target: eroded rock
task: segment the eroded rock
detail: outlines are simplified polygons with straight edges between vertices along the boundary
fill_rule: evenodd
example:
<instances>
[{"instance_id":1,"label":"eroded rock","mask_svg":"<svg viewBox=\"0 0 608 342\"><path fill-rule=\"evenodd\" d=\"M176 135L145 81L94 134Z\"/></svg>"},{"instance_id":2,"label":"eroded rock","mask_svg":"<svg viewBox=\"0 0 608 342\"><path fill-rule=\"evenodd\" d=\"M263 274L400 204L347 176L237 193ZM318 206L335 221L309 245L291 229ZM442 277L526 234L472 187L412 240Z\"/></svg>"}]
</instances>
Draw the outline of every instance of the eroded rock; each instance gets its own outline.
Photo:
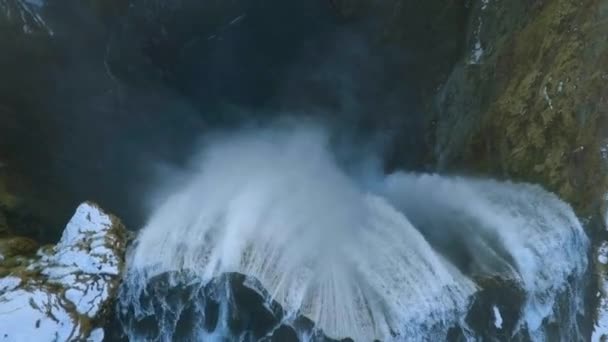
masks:
<instances>
[{"instance_id":1,"label":"eroded rock","mask_svg":"<svg viewBox=\"0 0 608 342\"><path fill-rule=\"evenodd\" d=\"M0 259L0 297L0 337L5 341L35 340L40 341L73 341L78 340L103 341L104 331L97 327L102 324L108 313L109 305L118 288L121 271L123 266L126 241L125 229L118 219L104 212L93 203L84 203L77 208L76 212L66 227L60 240L55 246L42 247L34 254L27 255L31 250L31 244L26 244L25 254L21 254L19 249L9 249L11 253ZM0 240L0 246L14 246L10 242L27 240L12 238Z\"/></svg>"}]
</instances>

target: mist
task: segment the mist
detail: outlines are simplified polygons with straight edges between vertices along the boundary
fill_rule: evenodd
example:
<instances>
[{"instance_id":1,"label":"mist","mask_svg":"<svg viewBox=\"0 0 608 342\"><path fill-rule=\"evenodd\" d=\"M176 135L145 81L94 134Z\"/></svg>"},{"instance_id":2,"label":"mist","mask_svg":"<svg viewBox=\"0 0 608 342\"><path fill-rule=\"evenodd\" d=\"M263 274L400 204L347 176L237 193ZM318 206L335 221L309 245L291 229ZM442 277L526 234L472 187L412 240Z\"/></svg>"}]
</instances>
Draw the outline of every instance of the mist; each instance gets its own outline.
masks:
<instances>
[{"instance_id":1,"label":"mist","mask_svg":"<svg viewBox=\"0 0 608 342\"><path fill-rule=\"evenodd\" d=\"M57 232L76 204L85 199L93 200L120 216L131 229L139 229L148 213L146 197L168 170L183 168L199 146L213 132L267 124L285 117L316 121L330 131L335 145L373 146L383 167L425 168L427 145L415 76L407 70L420 66L411 58L416 47L378 42L377 26L373 18L345 18L327 1L236 1L232 3L187 1L174 4L157 1L134 1L131 7L112 3L96 6L78 1L49 0L39 11L53 34L50 38L42 34L22 37L23 43L0 39L14 54L2 57L2 73L7 81L0 88L1 112L0 133L3 143L0 149L6 171L26 181L14 183L31 211L42 215L42 240L53 240L55 235L43 232Z\"/></svg>"},{"instance_id":2,"label":"mist","mask_svg":"<svg viewBox=\"0 0 608 342\"><path fill-rule=\"evenodd\" d=\"M249 286L266 295L266 300L278 302L292 319L300 315L307 317L327 336L337 339L349 337L359 340L398 340L403 336L417 340L428 338L443 340L451 326L464 320L469 301L478 288L476 282L486 277L500 277L517 282L528 294L524 308L524 322L531 334L542 333L541 322L552 316L558 293L569 289L568 279L571 274L583 275L587 261L581 250L586 250L588 241L571 207L538 186L398 171L387 175L378 165L374 149L360 151L358 159L343 163L339 155L343 150L332 143L331 130L310 122L296 120L238 130L216 135L206 141L186 172L178 173L177 179L158 189L151 215L137 237L127 263L129 267L121 299L122 311L134 310L133 316L144 323L146 315L159 315L141 299L146 285L157 276L179 272L193 274L196 280L206 285L225 273L239 273L251 278ZM159 333L163 339L169 339L180 329L178 324L165 324ZM575 332L577 305L567 308L568 322ZM126 321L125 331L131 340L139 339L133 321ZM203 330L187 330L195 337Z\"/></svg>"}]
</instances>

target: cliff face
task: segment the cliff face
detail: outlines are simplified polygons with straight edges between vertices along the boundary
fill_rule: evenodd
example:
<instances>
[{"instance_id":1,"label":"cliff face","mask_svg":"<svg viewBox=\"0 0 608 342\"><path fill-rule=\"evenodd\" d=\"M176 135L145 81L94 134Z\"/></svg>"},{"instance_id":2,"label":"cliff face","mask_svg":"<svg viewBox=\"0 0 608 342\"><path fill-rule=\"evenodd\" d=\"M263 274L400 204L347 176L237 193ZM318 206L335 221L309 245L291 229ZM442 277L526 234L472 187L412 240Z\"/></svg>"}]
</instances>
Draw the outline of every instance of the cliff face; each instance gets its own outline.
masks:
<instances>
[{"instance_id":1,"label":"cliff face","mask_svg":"<svg viewBox=\"0 0 608 342\"><path fill-rule=\"evenodd\" d=\"M583 215L589 215L596 210L607 190L606 158L608 75L605 69L608 64L608 44L605 33L608 29L608 3L604 1L496 1L484 0L474 2L468 25L467 52L453 70L436 98L435 108L437 127L435 133L435 157L440 168L495 175L543 184L569 202Z\"/></svg>"},{"instance_id":2,"label":"cliff face","mask_svg":"<svg viewBox=\"0 0 608 342\"><path fill-rule=\"evenodd\" d=\"M555 1L505 1L479 0L471 3L465 52L435 97L432 106L434 159L439 170L489 175L541 184L572 204L580 217L589 218L586 225L593 244L592 281L589 290L590 306L599 308L593 316L592 341L605 338L608 326L606 272L606 250L605 195L608 191L608 38L608 1Z\"/></svg>"},{"instance_id":3,"label":"cliff face","mask_svg":"<svg viewBox=\"0 0 608 342\"><path fill-rule=\"evenodd\" d=\"M441 82L445 79L463 51L469 10L465 0L433 1L423 1L394 0L384 1L352 0L330 0L338 13L348 20L367 20L370 24L367 29L376 37L378 42L386 44L399 44L405 49L404 57L412 60L410 66L415 67L417 87L424 89L423 94L430 95Z\"/></svg>"},{"instance_id":4,"label":"cliff face","mask_svg":"<svg viewBox=\"0 0 608 342\"><path fill-rule=\"evenodd\" d=\"M367 15L378 18L380 40L418 47L416 56L425 67L417 70L427 76L418 78L425 104L429 135L429 159L436 170L494 176L542 184L572 204L583 217L596 213L608 188L606 173L606 156L608 83L608 43L605 33L608 29L608 2L599 0L509 1L485 0L463 1L427 1L423 3L398 0L374 2L362 1L333 1L339 13L350 19Z\"/></svg>"},{"instance_id":5,"label":"cliff face","mask_svg":"<svg viewBox=\"0 0 608 342\"><path fill-rule=\"evenodd\" d=\"M123 209L137 201L109 190L115 183L134 183L145 175L132 163L133 154L146 161L179 155L208 122L222 121L227 114L217 112L224 102L268 102L277 89L297 88L286 97L311 104L340 102L328 95L345 85L340 83L317 83L307 80L280 82L276 79L295 77L276 68L277 64L291 66L289 58L322 45L300 46L296 42L316 39L335 31L356 27L372 50L389 45L381 54L404 48L395 57L409 61L391 63L377 84L372 82L378 71L370 67L368 76L346 82L372 85L355 90L371 98L335 112L364 108L362 127L377 123L378 111L387 122L401 115L407 124L394 125L399 132L389 157L391 166L405 167L402 155L418 153L413 169L423 162L441 170L490 175L542 184L574 205L583 217L598 208L608 185L603 158L608 155L605 134L608 72L604 70L608 60L606 36L608 5L601 0L507 1L488 0L466 1L319 1L312 5L276 7L244 1L198 3L185 1L178 6L154 6L154 2L139 1L133 10L120 1L68 1L0 0L0 49L14 52L0 56L0 70L7 81L0 85L0 132L5 143L0 148L0 173L9 170L12 188L19 184L12 179L18 174L25 185L16 190L35 211L44 211L45 204L34 204L37 197L56 204L45 217L72 207L75 201L55 194L66 182L58 174L81 180L85 174L108 182L92 196L79 189L69 189L75 198L99 197L104 204L115 202ZM399 87L406 81L416 82L415 96L427 105L423 111L430 138L426 143L414 136L422 129L411 108L402 108L409 90ZM275 11L284 23L299 21L290 31L277 36L272 24L257 26L258 22L271 22ZM102 151L96 157L81 163L70 158L91 148ZM263 39L263 43L244 50L233 50L247 41ZM363 66L378 62L367 56L353 64ZM205 12L210 19L199 25L189 25ZM370 96L378 88L392 96ZM341 19L333 19L326 8L332 8ZM28 195L26 189L35 185L37 195ZM294 28L308 25L314 28L300 32ZM114 165L102 170L96 164ZM381 106L396 99L396 105ZM95 132L82 128L96 126ZM55 224L64 218L52 217ZM249 50L265 53L249 55ZM261 98L250 99L258 91ZM269 86L259 87L261 79ZM341 61L353 58L340 55ZM235 56L231 63L225 55ZM95 144L105 140L103 148Z\"/></svg>"}]
</instances>

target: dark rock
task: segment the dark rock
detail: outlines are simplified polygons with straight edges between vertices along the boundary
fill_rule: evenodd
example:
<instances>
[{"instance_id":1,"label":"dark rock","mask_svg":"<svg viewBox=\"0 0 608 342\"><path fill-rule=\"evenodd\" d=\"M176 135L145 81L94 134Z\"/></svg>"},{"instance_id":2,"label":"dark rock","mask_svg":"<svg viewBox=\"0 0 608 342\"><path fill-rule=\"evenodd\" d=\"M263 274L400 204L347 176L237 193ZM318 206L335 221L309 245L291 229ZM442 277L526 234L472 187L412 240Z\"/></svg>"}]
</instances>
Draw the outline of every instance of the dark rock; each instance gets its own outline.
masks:
<instances>
[{"instance_id":1,"label":"dark rock","mask_svg":"<svg viewBox=\"0 0 608 342\"><path fill-rule=\"evenodd\" d=\"M486 277L475 279L480 289L474 296L472 303L466 318L467 325L473 329L477 334L485 340L489 340L510 341L515 334L518 323L521 318L522 310L526 300L526 293L519 281L495 276L497 277ZM497 327L494 307L499 311L501 319L501 327Z\"/></svg>"},{"instance_id":2,"label":"dark rock","mask_svg":"<svg viewBox=\"0 0 608 342\"><path fill-rule=\"evenodd\" d=\"M323 336L321 331L316 330L313 322L301 315L292 320L284 321L285 313L278 303L273 301L268 304L265 291L261 294L246 285L246 281L256 281L237 273L224 274L204 286L186 273L171 273L157 276L150 281L142 295L139 308L118 306L118 318L106 330L110 332L110 341L125 340L126 337L116 332L121 326L140 338L150 339L154 340L162 336L180 340L192 339L202 331L229 340L237 338L243 341L299 341L298 336L304 334L315 336L315 340L329 342L336 341ZM128 294L128 284L123 284L123 296Z\"/></svg>"}]
</instances>

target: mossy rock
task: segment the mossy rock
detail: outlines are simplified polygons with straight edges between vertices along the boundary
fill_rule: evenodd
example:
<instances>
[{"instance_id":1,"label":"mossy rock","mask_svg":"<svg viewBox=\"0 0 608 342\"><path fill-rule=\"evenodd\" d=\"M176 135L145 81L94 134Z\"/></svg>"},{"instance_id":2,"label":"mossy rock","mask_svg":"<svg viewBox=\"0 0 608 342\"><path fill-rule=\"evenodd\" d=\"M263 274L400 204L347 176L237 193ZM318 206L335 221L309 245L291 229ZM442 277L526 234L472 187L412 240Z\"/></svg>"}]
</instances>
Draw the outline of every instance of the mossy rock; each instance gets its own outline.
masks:
<instances>
[{"instance_id":1,"label":"mossy rock","mask_svg":"<svg viewBox=\"0 0 608 342\"><path fill-rule=\"evenodd\" d=\"M7 238L0 239L0 254L7 258L18 256L26 256L35 254L39 246L37 242L31 239L23 237L9 237Z\"/></svg>"},{"instance_id":2,"label":"mossy rock","mask_svg":"<svg viewBox=\"0 0 608 342\"><path fill-rule=\"evenodd\" d=\"M604 35L608 30L608 12L601 9L601 1L586 0L581 3L565 0L532 3L521 0L507 2L490 2L485 10L473 12L469 32L477 30L479 17L483 22L479 37L487 48L480 65L468 65L466 57L461 64L461 74L453 73L443 90L438 114L439 128L436 133L438 141L449 139L438 145L438 160L442 159L447 170L464 170L523 181L539 183L572 204L579 215L588 216L595 212L608 188L608 173L601 153L608 131L607 75L598 71L608 68L608 41ZM459 94L458 89L472 89L469 93Z\"/></svg>"}]
</instances>

